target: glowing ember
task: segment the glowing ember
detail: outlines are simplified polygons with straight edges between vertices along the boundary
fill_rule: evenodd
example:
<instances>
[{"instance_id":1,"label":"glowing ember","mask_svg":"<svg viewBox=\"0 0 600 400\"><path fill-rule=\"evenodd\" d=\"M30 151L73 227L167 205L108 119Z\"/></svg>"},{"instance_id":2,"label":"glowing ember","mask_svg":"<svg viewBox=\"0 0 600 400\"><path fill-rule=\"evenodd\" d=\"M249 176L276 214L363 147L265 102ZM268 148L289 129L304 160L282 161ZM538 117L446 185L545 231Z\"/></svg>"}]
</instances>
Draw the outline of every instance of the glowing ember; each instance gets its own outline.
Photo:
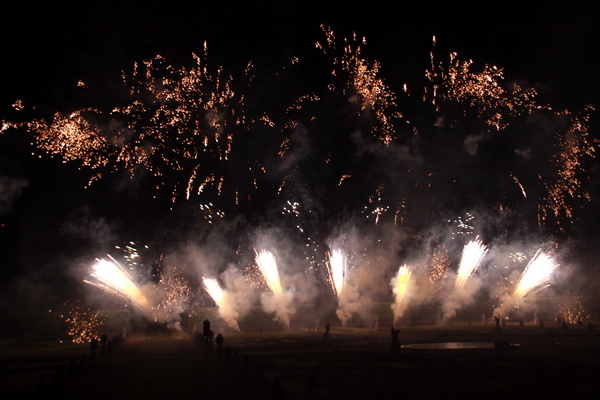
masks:
<instances>
[{"instance_id":1,"label":"glowing ember","mask_svg":"<svg viewBox=\"0 0 600 400\"><path fill-rule=\"evenodd\" d=\"M87 343L94 339L100 339L101 329L104 324L104 317L99 311L93 312L89 309L84 308L77 306L73 306L64 321L68 324L67 334L72 337L72 341L75 343Z\"/></svg>"},{"instance_id":2,"label":"glowing ember","mask_svg":"<svg viewBox=\"0 0 600 400\"><path fill-rule=\"evenodd\" d=\"M468 278L472 276L475 272L488 250L486 246L478 239L473 241L468 242L463 249L462 256L455 285L456 288L462 288L465 284Z\"/></svg>"}]
</instances>

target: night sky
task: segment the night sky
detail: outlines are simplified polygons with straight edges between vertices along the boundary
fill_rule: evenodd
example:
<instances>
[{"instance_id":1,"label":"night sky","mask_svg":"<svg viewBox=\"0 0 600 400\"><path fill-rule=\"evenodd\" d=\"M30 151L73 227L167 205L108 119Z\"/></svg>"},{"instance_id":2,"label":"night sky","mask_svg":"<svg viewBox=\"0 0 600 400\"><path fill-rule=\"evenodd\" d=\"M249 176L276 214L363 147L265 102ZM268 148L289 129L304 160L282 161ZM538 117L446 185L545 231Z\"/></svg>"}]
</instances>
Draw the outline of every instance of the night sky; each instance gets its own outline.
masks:
<instances>
[{"instance_id":1,"label":"night sky","mask_svg":"<svg viewBox=\"0 0 600 400\"><path fill-rule=\"evenodd\" d=\"M0 120L19 122L92 106L112 107L124 96L120 71L131 69L133 64L160 54L174 65L189 63L193 52L202 53L206 41L210 63L235 76L252 60L260 73L269 76L294 55L304 60L315 56L315 42L324 40L320 24L331 27L338 38L356 33L367 38L364 57L381 62L381 74L394 93L401 93L404 82L416 88L422 83L434 34L439 55L455 51L463 59L504 68L506 80L537 88L540 100L558 109L580 109L587 104L597 105L599 83L595 64L598 28L591 1L557 6L491 4L456 3L397 6L380 5L376 2L347 4L343 7L323 4L311 9L302 2L287 4L252 2L242 5L178 1L152 6L145 2L127 2L111 6L98 2L91 5L68 6L55 3L14 5L1 25L3 50L0 90ZM172 203L167 195L155 196L144 179L125 185L118 173L85 189L90 172L46 155L32 146L32 138L25 131L13 130L0 134L0 286L7 298L5 305L43 282L50 298L79 290L69 271L81 260L101 254L116 244L133 240L146 243L174 240L198 228L180 216L194 207L193 202ZM313 136L312 151L301 166L305 186L313 188L321 221L306 221L306 225L319 225L324 232L344 217L340 204L346 204L348 214L357 211L374 188L369 186L373 170L389 174L380 158L357 157L355 148L338 139L354 129L353 122L340 122L344 117L334 100L319 112L331 116L315 126L327 133ZM421 146L441 151L427 150L427 158L458 174L469 168L468 188L454 194L443 190L426 199L414 198L427 212L406 221L409 229L417 230L431 218L431 212L444 207L464 213L455 203L485 205L505 189L496 174L512 155L497 149L509 148L528 136L533 147L538 139L516 132L487 142L479 148L486 161L476 175L470 163L460 164L445 152L463 140L448 138L444 144L425 138ZM558 236L563 240L574 240L586 262L594 259L587 253L597 240L598 168L596 160L588 162L585 184L593 201L578 203L576 223ZM277 197L272 189L264 191L261 198L238 207L222 204L228 213L243 215L245 227L277 222L271 216ZM344 161L360 180L349 192L320 189L338 181L340 171L311 168L325 153L335 151ZM290 91L318 84L329 71L324 67L313 81L310 69L283 82ZM273 90L266 84L252 93L267 105L287 99L278 85ZM418 109L409 109L410 118L430 118ZM521 211L536 210L529 199L520 203ZM17 113L11 106L18 98L27 108ZM81 79L90 88L83 94L75 85ZM529 214L522 221L535 225L536 216ZM592 137L597 137L597 121L592 117ZM276 187L279 181L264 179L261 184ZM591 272L598 267L587 265Z\"/></svg>"}]
</instances>

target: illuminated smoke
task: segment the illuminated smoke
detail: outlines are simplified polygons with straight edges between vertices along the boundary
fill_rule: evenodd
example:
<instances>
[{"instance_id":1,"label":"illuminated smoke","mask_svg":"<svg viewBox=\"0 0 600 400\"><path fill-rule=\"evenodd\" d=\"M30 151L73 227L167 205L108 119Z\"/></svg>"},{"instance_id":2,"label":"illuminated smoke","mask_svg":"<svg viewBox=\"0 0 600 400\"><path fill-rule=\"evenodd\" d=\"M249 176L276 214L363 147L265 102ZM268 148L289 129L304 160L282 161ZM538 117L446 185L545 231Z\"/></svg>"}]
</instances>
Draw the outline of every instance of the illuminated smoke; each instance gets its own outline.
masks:
<instances>
[{"instance_id":1,"label":"illuminated smoke","mask_svg":"<svg viewBox=\"0 0 600 400\"><path fill-rule=\"evenodd\" d=\"M394 314L394 324L402 317L407 306L407 301L406 297L412 273L409 266L405 265L400 267L395 277L390 282L394 296L394 301L391 307Z\"/></svg>"},{"instance_id":2,"label":"illuminated smoke","mask_svg":"<svg viewBox=\"0 0 600 400\"><path fill-rule=\"evenodd\" d=\"M275 317L286 329L290 327L290 316L296 312L291 305L293 298L292 292L283 290L281 285L278 266L274 254L266 250L256 251L256 262L260 269L268 287L271 293L263 293L261 300L264 310L269 313L275 313Z\"/></svg>"},{"instance_id":3,"label":"illuminated smoke","mask_svg":"<svg viewBox=\"0 0 600 400\"><path fill-rule=\"evenodd\" d=\"M475 272L488 250L486 246L479 240L469 241L464 247L458 271L458 274L455 285L456 288L463 288L466 282Z\"/></svg>"},{"instance_id":4,"label":"illuminated smoke","mask_svg":"<svg viewBox=\"0 0 600 400\"><path fill-rule=\"evenodd\" d=\"M382 64L364 57L366 40L355 36L338 42L331 30L324 27L325 41L316 46L331 62L331 81L311 93L299 93L284 102L258 100L256 115L247 114L247 94L234 90L234 78L226 76L221 68L211 69L204 57L194 55L191 68L175 68L161 56L135 64L132 72L122 77L131 97L108 113L92 108L56 114L48 121L38 120L25 124L39 150L90 170L90 182L124 171L131 179L146 173L153 178L154 189L174 202L198 200L208 226L232 217L219 209L237 209L238 204L258 198L268 199L293 189L304 176L333 176L312 186L326 189L328 198L341 199L339 209L361 215L381 229L393 217L393 225L418 229L411 216L418 220L430 210L424 208L463 180L470 182L470 172L485 164L475 164L481 142L507 134L507 144L514 126L524 120L533 121L534 114L564 119L566 123L551 139L552 149L531 158L529 148L540 140L522 137L523 148L511 148L499 156L518 154L521 159L513 165L497 163L498 177L506 179L493 188L519 192L516 201L531 204L541 226L555 222L561 230L577 220L571 199L591 199L581 179L586 173L584 160L594 158L597 142L590 138L588 123L591 106L578 115L567 111L554 112L550 106L537 104L536 91L505 82L502 68L462 60L452 52L446 62L437 62L432 51L430 68L425 72L429 83L415 108L427 107L427 112L410 122L399 111L395 92L384 82ZM158 320L173 318L189 300L189 287L184 281L166 275L157 286L140 288L113 259L97 261L89 284L130 300L137 308L154 312ZM362 292L366 281L349 279L346 256L335 248L328 257L328 282L338 301L337 315L345 325L358 310L366 309ZM488 249L477 239L465 245L454 285L441 299L446 319L471 300L477 285L473 277ZM270 291L262 296L263 306L288 327L293 295L282 288L280 272L273 254L264 250L256 253L255 261L261 272L248 279L264 281ZM320 107L328 111L326 100L338 96L355 111L350 117L362 123L339 130L357 132L350 136L331 136L332 148L307 145L321 136L328 117L317 112ZM530 261L509 300L522 301L531 293L546 286L557 265L543 252ZM428 260L431 292L442 287L450 264L447 248L440 244ZM437 143L455 136L469 160L467 166L439 156ZM401 316L411 273L400 268L393 284L395 318ZM220 293L204 284L223 314L237 320L238 301L225 298L238 292L226 289ZM303 221L312 209L295 200L288 200L284 212L298 220L297 230L308 237ZM474 234L473 216L469 214L454 221L458 226L453 238ZM502 212L518 210L521 204L511 204L501 192L492 201ZM303 174L300 160L310 165L312 174ZM441 154L459 158L455 147ZM327 167L327 174L314 174L314 169ZM357 166L351 164L349 154L356 155ZM268 87L258 92L275 95ZM11 189L7 194L12 201L16 194ZM269 184L262 185L262 177L268 177ZM363 170L375 171L372 175L361 174ZM462 129L474 125L473 133ZM247 154L255 148L262 154ZM253 70L249 62L246 77ZM310 244L316 243L315 236L310 236ZM527 168L517 168L527 161ZM435 120L424 118L431 113ZM387 160L380 164L370 160ZM220 203L209 203L218 197Z\"/></svg>"},{"instance_id":5,"label":"illuminated smoke","mask_svg":"<svg viewBox=\"0 0 600 400\"><path fill-rule=\"evenodd\" d=\"M475 281L471 278L479 266L482 260L488 251L487 247L478 239L469 242L464 246L454 287L450 292L445 295L442 300L442 318L446 321L456 316L456 312L460 309L474 301L474 297L480 285L480 280Z\"/></svg>"},{"instance_id":6,"label":"illuminated smoke","mask_svg":"<svg viewBox=\"0 0 600 400\"><path fill-rule=\"evenodd\" d=\"M179 323L181 319L181 315L189 304L191 289L188 281L174 271L169 274L162 274L158 284L144 287L145 291L150 295L154 306L152 309L152 317L155 322L165 323L169 327L180 329Z\"/></svg>"},{"instance_id":7,"label":"illuminated smoke","mask_svg":"<svg viewBox=\"0 0 600 400\"><path fill-rule=\"evenodd\" d=\"M230 327L236 331L240 331L238 320L240 313L236 310L236 306L234 302L235 297L223 290L217 280L213 278L208 278L202 277L203 281L204 287L219 308L219 314L227 324Z\"/></svg>"},{"instance_id":8,"label":"illuminated smoke","mask_svg":"<svg viewBox=\"0 0 600 400\"><path fill-rule=\"evenodd\" d=\"M506 295L501 299L500 306L494 312L496 315L503 316L511 309L518 310L527 310L529 305L527 300L530 295L550 286L550 281L554 273L559 266L550 253L538 249L534 256L529 262L521 274L519 279L511 294Z\"/></svg>"}]
</instances>

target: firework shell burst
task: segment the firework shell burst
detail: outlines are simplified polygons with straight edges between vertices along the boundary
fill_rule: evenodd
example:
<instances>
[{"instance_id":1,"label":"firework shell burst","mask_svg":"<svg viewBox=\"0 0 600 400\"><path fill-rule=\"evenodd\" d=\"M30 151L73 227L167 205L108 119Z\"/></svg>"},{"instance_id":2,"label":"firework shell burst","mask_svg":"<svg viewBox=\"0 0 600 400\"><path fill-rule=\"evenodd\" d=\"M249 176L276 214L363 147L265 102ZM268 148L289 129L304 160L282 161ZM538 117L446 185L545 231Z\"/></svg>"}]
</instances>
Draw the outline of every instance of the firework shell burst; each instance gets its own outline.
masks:
<instances>
[{"instance_id":1,"label":"firework shell burst","mask_svg":"<svg viewBox=\"0 0 600 400\"><path fill-rule=\"evenodd\" d=\"M362 199L361 212L377 224L388 215L397 223L410 223L411 209L418 207L431 188L446 186L448 181L456 179L452 172L445 173L436 156L435 146L419 149L422 158L409 158L411 139L420 134L429 143L435 133L426 125L416 124L399 110L398 95L384 81L381 64L363 56L366 38L356 36L338 39L329 27L323 27L325 39L317 42L317 48L332 65L332 73L326 81L314 80L305 93L285 97L286 91L276 90L282 107L261 109L246 106L251 98L254 104L268 104L259 99L253 62L249 62L241 77L226 76L222 68L210 66L206 43L202 55L192 54L192 66L175 68L162 56L136 63L130 73L123 73L123 82L129 93L128 102L106 111L91 106L65 114L58 112L50 120L39 119L23 124L5 123L6 127L24 127L32 133L37 148L92 171L90 182L121 172L133 177L147 171L155 178L154 188L174 202L203 196L211 201L221 197L220 206L234 209L256 198L275 196L297 179L307 176L308 168L328 168L326 187L334 194ZM501 207L507 207L515 188L527 197L538 196L537 220L563 230L574 218L573 201L590 199L580 177L586 173L583 160L595 157L597 142L589 136L590 105L578 113L552 110L550 106L537 104L535 90L505 83L503 68L488 65L476 69L472 61L461 61L457 53L451 53L447 62L437 62L436 51L431 51L431 66L426 72L427 82L420 100L432 108L437 120L432 122L443 135L451 131L463 131L474 122L480 134L468 134L455 143L449 142L450 135L437 138L451 153L473 155L482 151L484 142L493 142L498 135L512 136L512 126L520 124L525 116L538 115L561 121L562 126L554 137L556 152L537 156L539 165L515 169L523 161L513 157L515 162L496 167L495 176L503 180L504 193L497 193L496 202L502 197ZM403 172L401 177L383 173L373 175L348 166L348 155L340 150L353 148L359 143L377 154L397 160L395 169ZM346 131L363 132L361 137L326 138L309 134L327 127L326 113L340 104L341 99L355 103L354 125L343 126ZM292 57L287 74L303 73L302 60ZM320 159L311 154L311 163L303 163L312 147L324 156ZM403 87L404 101L418 98ZM415 195L408 197L402 194L403 187L411 187ZM508 149L521 155L530 152L531 148ZM273 179L280 179L280 185L272 185ZM371 171L386 167L373 165Z\"/></svg>"}]
</instances>

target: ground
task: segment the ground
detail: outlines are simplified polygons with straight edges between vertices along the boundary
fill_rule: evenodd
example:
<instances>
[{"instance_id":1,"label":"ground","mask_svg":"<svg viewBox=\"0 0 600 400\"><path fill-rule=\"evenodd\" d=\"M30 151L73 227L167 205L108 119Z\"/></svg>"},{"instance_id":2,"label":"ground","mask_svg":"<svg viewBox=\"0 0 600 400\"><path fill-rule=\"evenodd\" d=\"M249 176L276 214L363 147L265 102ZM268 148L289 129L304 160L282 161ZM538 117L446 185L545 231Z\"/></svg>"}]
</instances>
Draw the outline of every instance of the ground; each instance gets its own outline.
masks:
<instances>
[{"instance_id":1,"label":"ground","mask_svg":"<svg viewBox=\"0 0 600 400\"><path fill-rule=\"evenodd\" d=\"M134 333L106 356L99 354L93 364L89 345L50 343L26 344L4 341L1 354L0 398L9 398L121 399L172 399L202 397L217 399L336 399L387 399L402 398L443 399L452 398L571 399L594 398L598 389L595 369L600 355L600 334L586 325L570 325L566 328L556 324L546 324L545 328L534 324L502 326L501 333L494 325L454 324L455 325L400 327L399 339L404 347L392 352L390 328L366 329L334 327L327 341L322 332L314 329L240 333L224 333L224 342L220 348L183 332L164 330ZM453 349L409 348L411 343L483 343L473 348ZM62 367L64 372L59 379L57 371Z\"/></svg>"}]
</instances>

